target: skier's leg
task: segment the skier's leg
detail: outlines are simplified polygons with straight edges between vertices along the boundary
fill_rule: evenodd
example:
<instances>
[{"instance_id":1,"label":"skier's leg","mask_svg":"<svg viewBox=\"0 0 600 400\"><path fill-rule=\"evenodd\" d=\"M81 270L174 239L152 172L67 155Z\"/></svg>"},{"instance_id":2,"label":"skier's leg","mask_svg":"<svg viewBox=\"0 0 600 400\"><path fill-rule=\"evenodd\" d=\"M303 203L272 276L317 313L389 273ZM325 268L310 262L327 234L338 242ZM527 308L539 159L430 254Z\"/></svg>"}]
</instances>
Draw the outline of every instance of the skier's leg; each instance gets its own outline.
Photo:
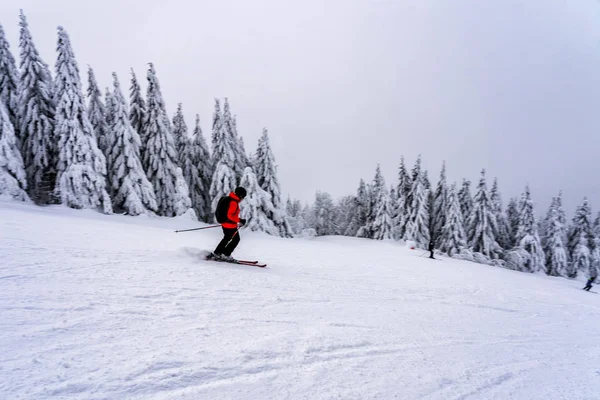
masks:
<instances>
[{"instance_id":1,"label":"skier's leg","mask_svg":"<svg viewBox=\"0 0 600 400\"><path fill-rule=\"evenodd\" d=\"M233 230L233 235L234 235L229 244L225 249L226 250L222 253L226 256L231 256L231 255L239 243L240 241L240 237L239 230Z\"/></svg>"},{"instance_id":2,"label":"skier's leg","mask_svg":"<svg viewBox=\"0 0 600 400\"><path fill-rule=\"evenodd\" d=\"M224 235L223 239L221 240L214 252L215 255L226 255L226 250L227 252L226 246L227 244L230 240L235 229L231 229L223 227L223 231Z\"/></svg>"}]
</instances>

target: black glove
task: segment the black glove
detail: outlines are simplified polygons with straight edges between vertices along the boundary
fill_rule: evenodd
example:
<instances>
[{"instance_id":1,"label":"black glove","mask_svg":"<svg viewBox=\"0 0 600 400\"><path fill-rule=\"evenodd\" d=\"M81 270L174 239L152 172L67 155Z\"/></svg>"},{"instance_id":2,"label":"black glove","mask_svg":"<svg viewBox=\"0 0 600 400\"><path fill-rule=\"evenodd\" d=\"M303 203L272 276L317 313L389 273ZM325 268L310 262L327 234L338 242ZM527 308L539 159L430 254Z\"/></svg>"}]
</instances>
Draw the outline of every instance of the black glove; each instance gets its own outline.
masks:
<instances>
[{"instance_id":1,"label":"black glove","mask_svg":"<svg viewBox=\"0 0 600 400\"><path fill-rule=\"evenodd\" d=\"M241 219L239 221L242 226L246 224L247 220L243 218L239 218Z\"/></svg>"}]
</instances>

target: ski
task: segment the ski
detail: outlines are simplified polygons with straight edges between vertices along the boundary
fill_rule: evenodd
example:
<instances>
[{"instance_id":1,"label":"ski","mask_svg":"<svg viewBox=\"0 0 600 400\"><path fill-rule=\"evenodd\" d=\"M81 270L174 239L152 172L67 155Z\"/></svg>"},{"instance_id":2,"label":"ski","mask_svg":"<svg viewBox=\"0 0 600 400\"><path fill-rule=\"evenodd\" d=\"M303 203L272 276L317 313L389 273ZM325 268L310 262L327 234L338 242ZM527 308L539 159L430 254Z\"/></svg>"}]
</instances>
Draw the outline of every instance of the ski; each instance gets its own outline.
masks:
<instances>
[{"instance_id":1,"label":"ski","mask_svg":"<svg viewBox=\"0 0 600 400\"><path fill-rule=\"evenodd\" d=\"M206 257L206 260L211 261L227 263L234 264L243 265L254 266L258 267L263 268L267 266L267 264L263 263L261 263L258 261L241 260L235 259L229 260L217 259L210 257Z\"/></svg>"}]
</instances>

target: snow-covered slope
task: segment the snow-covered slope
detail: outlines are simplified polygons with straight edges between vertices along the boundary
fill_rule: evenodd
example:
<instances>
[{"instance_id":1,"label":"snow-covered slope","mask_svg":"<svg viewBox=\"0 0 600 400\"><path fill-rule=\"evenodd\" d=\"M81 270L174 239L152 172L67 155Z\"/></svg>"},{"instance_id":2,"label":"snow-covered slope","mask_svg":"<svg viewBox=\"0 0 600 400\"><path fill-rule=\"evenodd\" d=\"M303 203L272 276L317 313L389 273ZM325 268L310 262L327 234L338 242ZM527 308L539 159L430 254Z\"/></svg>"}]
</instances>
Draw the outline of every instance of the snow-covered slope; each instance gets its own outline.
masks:
<instances>
[{"instance_id":1,"label":"snow-covered slope","mask_svg":"<svg viewBox=\"0 0 600 400\"><path fill-rule=\"evenodd\" d=\"M236 256L269 262L268 269L207 262L198 258L201 251L214 248L221 232L213 230L174 234L173 230L198 226L192 220L113 216L56 207L42 208L14 203L0 203L0 399L76 398L81 399L600 399L600 296L580 290L580 282L516 272L455 260L431 261L398 244L338 237L288 240L244 232Z\"/></svg>"}]
</instances>

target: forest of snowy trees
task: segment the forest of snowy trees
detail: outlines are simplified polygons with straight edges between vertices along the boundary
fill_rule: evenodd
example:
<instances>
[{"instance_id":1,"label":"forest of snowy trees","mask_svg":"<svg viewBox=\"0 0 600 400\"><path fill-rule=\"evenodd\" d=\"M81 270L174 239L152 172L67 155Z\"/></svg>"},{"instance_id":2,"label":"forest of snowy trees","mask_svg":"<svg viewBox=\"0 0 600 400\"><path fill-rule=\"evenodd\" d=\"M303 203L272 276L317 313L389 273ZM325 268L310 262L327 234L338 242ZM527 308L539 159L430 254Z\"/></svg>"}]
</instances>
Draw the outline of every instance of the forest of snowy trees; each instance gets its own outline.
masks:
<instances>
[{"instance_id":1,"label":"forest of snowy trees","mask_svg":"<svg viewBox=\"0 0 600 400\"><path fill-rule=\"evenodd\" d=\"M312 205L288 198L284 202L267 129L263 131L255 151L248 156L228 99L215 100L209 143L205 140L197 114L191 131L185 121L182 104L178 104L175 114L169 118L154 64L148 64L146 95L132 69L127 100L116 73L112 77L112 87L100 90L92 67L87 68L87 88L85 92L69 36L62 26L58 28L56 61L53 74L36 49L25 15L20 14L19 66L0 24L0 196L42 205L59 204L78 209L89 208L130 215L151 214L168 217L186 214L205 222L213 222L213 211L219 199L241 184L249 191L242 208L242 216L248 220L245 228L283 237L340 235L381 240L411 241L417 248L426 249L432 242L438 251L449 256L527 272L543 272L553 276L596 275L600 266L600 212L594 220L587 198L583 200L570 222L564 212L561 192L553 199L545 217L537 221L529 187L525 188L520 198L512 198L504 209L497 180L488 189L488 180L483 170L475 187L466 179L458 184L446 182L446 164L442 165L437 185L433 187L419 155L410 172L401 156L396 184L388 186L378 165L371 183L360 179L356 194L336 200L328 193L318 192Z\"/></svg>"},{"instance_id":2,"label":"forest of snowy trees","mask_svg":"<svg viewBox=\"0 0 600 400\"><path fill-rule=\"evenodd\" d=\"M292 237L292 229L287 218L267 130L263 132L253 157L248 157L228 100L216 100L212 123L212 150L206 142L197 114L192 132L188 131L181 103L172 118L168 115L154 64L148 64L146 93L145 97L133 69L129 89L129 100L125 98L118 76L113 72L111 87L101 91L92 67L87 68L87 92L83 88L80 72L68 33L58 26L57 57L53 74L38 52L33 40L25 15L20 13L20 65L16 63L3 29L0 24L0 196L33 202L38 205L59 204L78 209L88 208L131 215L150 214L169 217L187 214L204 222L214 222L213 211L217 201L240 184L247 185L250 193L244 208L248 228L286 237Z\"/></svg>"}]
</instances>

